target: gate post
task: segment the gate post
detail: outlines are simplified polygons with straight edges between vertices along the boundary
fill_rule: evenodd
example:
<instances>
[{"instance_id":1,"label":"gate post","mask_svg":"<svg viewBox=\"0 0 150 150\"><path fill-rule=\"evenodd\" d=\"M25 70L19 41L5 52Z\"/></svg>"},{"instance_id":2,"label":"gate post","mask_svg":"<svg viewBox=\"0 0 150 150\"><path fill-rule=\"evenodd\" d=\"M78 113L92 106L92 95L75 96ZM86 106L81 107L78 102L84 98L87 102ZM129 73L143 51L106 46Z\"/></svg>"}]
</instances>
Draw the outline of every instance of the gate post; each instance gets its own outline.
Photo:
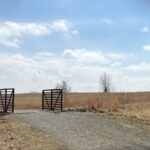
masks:
<instances>
[{"instance_id":1,"label":"gate post","mask_svg":"<svg viewBox=\"0 0 150 150\"><path fill-rule=\"evenodd\" d=\"M7 89L3 90L5 91L5 104L4 113L8 112L7 111Z\"/></svg>"},{"instance_id":2,"label":"gate post","mask_svg":"<svg viewBox=\"0 0 150 150\"><path fill-rule=\"evenodd\" d=\"M53 90L51 90L51 111L53 108Z\"/></svg>"},{"instance_id":3,"label":"gate post","mask_svg":"<svg viewBox=\"0 0 150 150\"><path fill-rule=\"evenodd\" d=\"M63 110L63 90L61 90L61 113Z\"/></svg>"},{"instance_id":4,"label":"gate post","mask_svg":"<svg viewBox=\"0 0 150 150\"><path fill-rule=\"evenodd\" d=\"M42 110L44 110L44 90L42 90Z\"/></svg>"},{"instance_id":5,"label":"gate post","mask_svg":"<svg viewBox=\"0 0 150 150\"><path fill-rule=\"evenodd\" d=\"M12 101L12 113L14 113L14 101L15 97L14 96L15 90L13 88L12 93L13 96Z\"/></svg>"}]
</instances>

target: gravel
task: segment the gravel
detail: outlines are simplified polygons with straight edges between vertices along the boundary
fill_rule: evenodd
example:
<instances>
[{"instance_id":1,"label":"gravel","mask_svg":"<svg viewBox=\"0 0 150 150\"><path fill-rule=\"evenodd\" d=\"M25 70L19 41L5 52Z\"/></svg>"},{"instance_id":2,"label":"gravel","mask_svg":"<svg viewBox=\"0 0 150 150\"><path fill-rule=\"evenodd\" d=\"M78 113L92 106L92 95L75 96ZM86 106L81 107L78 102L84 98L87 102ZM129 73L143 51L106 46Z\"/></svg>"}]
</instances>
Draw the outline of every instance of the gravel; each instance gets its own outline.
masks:
<instances>
[{"instance_id":1,"label":"gravel","mask_svg":"<svg viewBox=\"0 0 150 150\"><path fill-rule=\"evenodd\" d=\"M65 143L69 149L74 150L150 150L150 133L145 131L140 131L139 129L133 128L102 118L99 114L95 113L91 113L83 112L85 113L75 112L68 112L56 113L44 111L35 111L30 110L26 111L19 110L21 111L16 111L14 115L18 118L29 123L34 127L51 135L52 135L59 140Z\"/></svg>"}]
</instances>

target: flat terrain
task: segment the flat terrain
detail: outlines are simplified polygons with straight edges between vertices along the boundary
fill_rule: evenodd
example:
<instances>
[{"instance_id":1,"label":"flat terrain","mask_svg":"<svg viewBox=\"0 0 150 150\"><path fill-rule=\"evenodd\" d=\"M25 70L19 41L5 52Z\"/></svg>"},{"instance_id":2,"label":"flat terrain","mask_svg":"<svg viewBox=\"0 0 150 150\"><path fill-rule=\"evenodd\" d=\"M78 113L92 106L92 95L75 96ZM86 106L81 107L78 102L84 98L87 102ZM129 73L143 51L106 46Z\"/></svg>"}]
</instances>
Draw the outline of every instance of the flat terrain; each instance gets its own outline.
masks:
<instances>
[{"instance_id":1,"label":"flat terrain","mask_svg":"<svg viewBox=\"0 0 150 150\"><path fill-rule=\"evenodd\" d=\"M64 144L57 140L53 137L49 135L36 130L32 128L30 124L24 123L19 121L10 115L8 116L0 116L0 150L67 150L66 146Z\"/></svg>"},{"instance_id":2,"label":"flat terrain","mask_svg":"<svg viewBox=\"0 0 150 150\"><path fill-rule=\"evenodd\" d=\"M59 140L65 143L69 149L74 150L150 150L150 132L145 130L141 130L130 126L128 125L122 124L103 118L100 114L96 113L92 113L86 112L87 113L73 112L65 112L56 114L56 113L40 111L25 111L19 110L21 111L16 111L16 113L12 115L21 120L31 124L34 128L39 129L47 134L49 134L53 136Z\"/></svg>"},{"instance_id":3,"label":"flat terrain","mask_svg":"<svg viewBox=\"0 0 150 150\"><path fill-rule=\"evenodd\" d=\"M137 92L125 93L121 92L123 93L68 93L64 96L65 100L64 107L67 108L74 109L78 108L82 108L87 111L94 112L92 111L103 112L111 112L115 113L116 112L123 116L131 117L135 117L139 119L144 120L144 122L150 124L150 92ZM15 97L15 109L41 109L42 97L41 93L27 93L25 94L16 94Z\"/></svg>"}]
</instances>

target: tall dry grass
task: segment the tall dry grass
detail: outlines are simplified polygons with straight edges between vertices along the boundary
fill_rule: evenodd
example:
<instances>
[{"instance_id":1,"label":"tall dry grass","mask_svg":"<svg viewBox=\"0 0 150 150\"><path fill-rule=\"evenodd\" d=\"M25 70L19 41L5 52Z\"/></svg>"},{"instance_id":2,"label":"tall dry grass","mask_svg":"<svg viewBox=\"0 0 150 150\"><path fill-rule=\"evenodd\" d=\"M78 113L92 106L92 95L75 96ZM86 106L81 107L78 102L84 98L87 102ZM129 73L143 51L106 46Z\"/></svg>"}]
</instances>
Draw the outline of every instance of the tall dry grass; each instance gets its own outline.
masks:
<instances>
[{"instance_id":1,"label":"tall dry grass","mask_svg":"<svg viewBox=\"0 0 150 150\"><path fill-rule=\"evenodd\" d=\"M150 120L150 92L140 92L136 93L69 93L65 96L66 98L64 105L65 108L69 108L71 109L80 108L84 109L88 111L109 112L113 112L118 113L122 115L132 117L136 117L141 119ZM42 97L40 93L32 93L28 94L16 94L15 99L15 109L41 109L41 97Z\"/></svg>"},{"instance_id":2,"label":"tall dry grass","mask_svg":"<svg viewBox=\"0 0 150 150\"><path fill-rule=\"evenodd\" d=\"M110 112L116 112L122 115L132 117L136 117L141 119L150 120L150 92L139 92L135 93L70 93L66 95L66 98L65 107L73 108L77 108L80 107L87 110L88 111Z\"/></svg>"},{"instance_id":3,"label":"tall dry grass","mask_svg":"<svg viewBox=\"0 0 150 150\"><path fill-rule=\"evenodd\" d=\"M41 100L42 98L40 97L42 97L40 93L29 93L25 94L15 94L15 109L40 109L42 104Z\"/></svg>"},{"instance_id":4,"label":"tall dry grass","mask_svg":"<svg viewBox=\"0 0 150 150\"><path fill-rule=\"evenodd\" d=\"M109 94L103 93L104 94L100 93L70 93L66 95L65 107L70 107L77 108L79 107L84 108L89 111L94 111L92 110L99 111L103 111L101 110L110 111L117 111L121 106L121 104L118 98L119 95L117 95L110 93Z\"/></svg>"}]
</instances>

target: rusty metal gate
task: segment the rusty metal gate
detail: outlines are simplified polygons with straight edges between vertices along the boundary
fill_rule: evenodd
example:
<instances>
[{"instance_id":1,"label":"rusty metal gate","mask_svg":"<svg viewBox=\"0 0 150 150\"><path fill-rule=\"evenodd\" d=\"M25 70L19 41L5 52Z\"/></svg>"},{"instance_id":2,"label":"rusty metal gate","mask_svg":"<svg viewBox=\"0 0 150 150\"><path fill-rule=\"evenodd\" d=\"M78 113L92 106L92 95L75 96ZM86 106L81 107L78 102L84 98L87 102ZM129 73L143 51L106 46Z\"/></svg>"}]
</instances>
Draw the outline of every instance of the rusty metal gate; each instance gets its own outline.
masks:
<instances>
[{"instance_id":1,"label":"rusty metal gate","mask_svg":"<svg viewBox=\"0 0 150 150\"><path fill-rule=\"evenodd\" d=\"M58 113L58 111L62 112L63 110L63 90L61 89L46 89L48 90L43 90L42 93L42 110L46 109L51 111L55 111L53 112L57 111Z\"/></svg>"},{"instance_id":2,"label":"rusty metal gate","mask_svg":"<svg viewBox=\"0 0 150 150\"><path fill-rule=\"evenodd\" d=\"M14 88L8 88L4 89L0 89L0 113L13 113L14 111Z\"/></svg>"}]
</instances>

